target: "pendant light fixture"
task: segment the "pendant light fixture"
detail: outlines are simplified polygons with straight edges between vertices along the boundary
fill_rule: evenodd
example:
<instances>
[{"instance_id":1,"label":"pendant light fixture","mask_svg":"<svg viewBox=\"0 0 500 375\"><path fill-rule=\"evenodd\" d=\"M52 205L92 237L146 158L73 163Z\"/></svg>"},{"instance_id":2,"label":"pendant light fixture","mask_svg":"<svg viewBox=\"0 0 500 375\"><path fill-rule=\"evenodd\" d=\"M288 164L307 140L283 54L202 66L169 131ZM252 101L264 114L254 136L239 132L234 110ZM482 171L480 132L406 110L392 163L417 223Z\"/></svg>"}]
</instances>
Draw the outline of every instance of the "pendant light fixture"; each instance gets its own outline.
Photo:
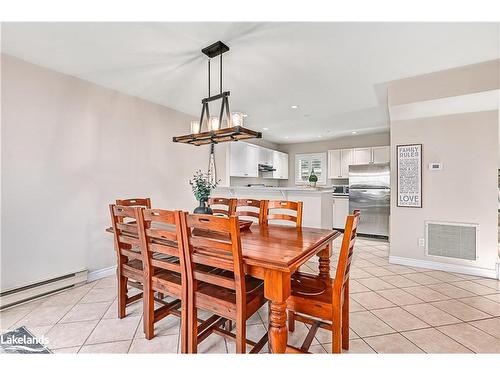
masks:
<instances>
[{"instance_id":1,"label":"pendant light fixture","mask_svg":"<svg viewBox=\"0 0 500 375\"><path fill-rule=\"evenodd\" d=\"M214 144L231 141L235 141L254 138L263 138L261 133L243 127L243 114L239 112L230 113L229 102L230 91L223 91L222 85L223 69L222 56L225 52L229 51L229 47L222 42L219 41L201 50L208 58L208 97L202 99L202 109L199 122L195 121L191 121L191 134L173 137L173 142L185 143L197 146L208 144ZM220 82L219 93L215 95L211 95L211 74L210 65L211 59L218 56L220 57ZM222 102L218 116L210 116L209 103L220 100Z\"/></svg>"}]
</instances>

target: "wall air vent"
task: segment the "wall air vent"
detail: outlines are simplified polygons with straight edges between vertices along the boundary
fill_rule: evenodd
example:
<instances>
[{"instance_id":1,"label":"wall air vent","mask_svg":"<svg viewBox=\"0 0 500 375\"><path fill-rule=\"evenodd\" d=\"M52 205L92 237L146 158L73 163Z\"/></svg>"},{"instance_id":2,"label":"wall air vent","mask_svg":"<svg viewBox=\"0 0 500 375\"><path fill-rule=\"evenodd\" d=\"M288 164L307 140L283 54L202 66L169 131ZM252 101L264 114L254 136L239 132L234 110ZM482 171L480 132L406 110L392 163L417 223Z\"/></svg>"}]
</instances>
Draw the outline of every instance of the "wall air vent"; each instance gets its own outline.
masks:
<instances>
[{"instance_id":1,"label":"wall air vent","mask_svg":"<svg viewBox=\"0 0 500 375\"><path fill-rule=\"evenodd\" d=\"M477 260L477 254L479 234L479 226L476 224L461 223L431 222L426 222L425 237L426 235L426 255L431 256L443 257L471 261Z\"/></svg>"}]
</instances>

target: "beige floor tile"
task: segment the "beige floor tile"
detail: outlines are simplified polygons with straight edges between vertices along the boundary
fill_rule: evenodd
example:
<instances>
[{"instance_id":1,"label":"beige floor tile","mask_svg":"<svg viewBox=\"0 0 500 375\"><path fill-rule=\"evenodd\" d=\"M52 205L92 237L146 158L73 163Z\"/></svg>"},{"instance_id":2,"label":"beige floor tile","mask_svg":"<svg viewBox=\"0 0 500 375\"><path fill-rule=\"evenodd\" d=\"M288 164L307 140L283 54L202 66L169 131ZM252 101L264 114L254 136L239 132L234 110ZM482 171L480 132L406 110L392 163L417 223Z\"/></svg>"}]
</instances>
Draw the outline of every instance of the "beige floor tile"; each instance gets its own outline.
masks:
<instances>
[{"instance_id":1,"label":"beige floor tile","mask_svg":"<svg viewBox=\"0 0 500 375\"><path fill-rule=\"evenodd\" d=\"M309 352L315 354L328 354L328 353L322 345L311 345L309 349Z\"/></svg>"},{"instance_id":2,"label":"beige floor tile","mask_svg":"<svg viewBox=\"0 0 500 375\"><path fill-rule=\"evenodd\" d=\"M413 315L403 309L399 307L389 308L370 311L375 315L391 327L397 331L404 331L429 327L429 325L425 323Z\"/></svg>"},{"instance_id":3,"label":"beige floor tile","mask_svg":"<svg viewBox=\"0 0 500 375\"><path fill-rule=\"evenodd\" d=\"M459 323L461 324L450 325L439 327L437 327L438 330L457 341L468 348L477 353L500 353L500 340L467 323Z\"/></svg>"},{"instance_id":4,"label":"beige floor tile","mask_svg":"<svg viewBox=\"0 0 500 375\"><path fill-rule=\"evenodd\" d=\"M316 340L320 343L322 344L331 343L332 341L332 332L328 330L320 328L317 332L315 336ZM350 341L352 339L359 338L359 337L351 328L349 331L349 337Z\"/></svg>"},{"instance_id":5,"label":"beige floor tile","mask_svg":"<svg viewBox=\"0 0 500 375\"><path fill-rule=\"evenodd\" d=\"M444 354L449 353L471 353L471 351L454 340L434 328L429 328L405 332L401 334L411 341L427 353L440 353Z\"/></svg>"},{"instance_id":6,"label":"beige floor tile","mask_svg":"<svg viewBox=\"0 0 500 375\"><path fill-rule=\"evenodd\" d=\"M213 354L222 353L228 353L228 346L234 349L233 354L235 351L235 346L232 346L230 341L226 342L224 338L216 334L212 334L206 339L201 343L199 344L197 352L207 354L215 353ZM247 350L248 352L248 347Z\"/></svg>"},{"instance_id":7,"label":"beige floor tile","mask_svg":"<svg viewBox=\"0 0 500 375\"><path fill-rule=\"evenodd\" d=\"M406 310L428 324L432 326L437 326L456 323L460 323L460 320L453 316L435 307L428 303L421 304L404 306L402 308Z\"/></svg>"},{"instance_id":8,"label":"beige floor tile","mask_svg":"<svg viewBox=\"0 0 500 375\"><path fill-rule=\"evenodd\" d=\"M470 322L468 323L495 337L500 340L500 318L496 317L498 318L494 318L476 321Z\"/></svg>"},{"instance_id":9,"label":"beige floor tile","mask_svg":"<svg viewBox=\"0 0 500 375\"><path fill-rule=\"evenodd\" d=\"M352 280L356 280L364 278L371 278L374 276L363 270L362 269L356 268L353 266L350 271L350 279Z\"/></svg>"},{"instance_id":10,"label":"beige floor tile","mask_svg":"<svg viewBox=\"0 0 500 375\"><path fill-rule=\"evenodd\" d=\"M111 288L106 288L92 289L81 299L79 303L87 303L106 302L110 302L117 298L117 289L113 287Z\"/></svg>"},{"instance_id":11,"label":"beige floor tile","mask_svg":"<svg viewBox=\"0 0 500 375\"><path fill-rule=\"evenodd\" d=\"M262 324L255 324L251 325L247 325L247 330L246 335L247 339L257 342L263 337L267 331L265 326ZM228 353L236 353L236 344L234 340L225 339L225 343L227 348ZM267 352L267 343L260 352L263 353ZM252 346L248 344L247 347L247 353L252 349ZM232 333L236 333L236 329L233 329Z\"/></svg>"},{"instance_id":12,"label":"beige floor tile","mask_svg":"<svg viewBox=\"0 0 500 375\"><path fill-rule=\"evenodd\" d=\"M389 334L380 336L366 338L364 339L370 347L371 347L378 353L392 353L396 354L405 353L423 353L423 351L410 341L400 334Z\"/></svg>"},{"instance_id":13,"label":"beige floor tile","mask_svg":"<svg viewBox=\"0 0 500 375\"><path fill-rule=\"evenodd\" d=\"M101 320L90 336L85 344L92 344L115 341L123 341L133 339L137 329L142 329L142 327L138 327L141 317L139 316L130 316L123 319L105 319Z\"/></svg>"},{"instance_id":14,"label":"beige floor tile","mask_svg":"<svg viewBox=\"0 0 500 375\"><path fill-rule=\"evenodd\" d=\"M360 337L364 337L387 334L395 332L394 330L370 312L366 311L367 312L358 312L350 314L350 326L353 331Z\"/></svg>"},{"instance_id":15,"label":"beige floor tile","mask_svg":"<svg viewBox=\"0 0 500 375\"><path fill-rule=\"evenodd\" d=\"M116 276L111 276L109 277L108 277L98 280L94 286L95 289L108 288L117 288L117 280Z\"/></svg>"},{"instance_id":16,"label":"beige floor tile","mask_svg":"<svg viewBox=\"0 0 500 375\"><path fill-rule=\"evenodd\" d=\"M99 302L101 303L78 304L73 307L61 320L61 323L96 320L100 320L108 309L110 305L110 302Z\"/></svg>"},{"instance_id":17,"label":"beige floor tile","mask_svg":"<svg viewBox=\"0 0 500 375\"><path fill-rule=\"evenodd\" d=\"M498 294L484 295L483 297L498 303L500 303L500 293L496 293Z\"/></svg>"},{"instance_id":18,"label":"beige floor tile","mask_svg":"<svg viewBox=\"0 0 500 375\"><path fill-rule=\"evenodd\" d=\"M474 280L474 282L479 284L493 289L497 291L497 292L500 291L500 280L490 279L482 278L484 279L480 279Z\"/></svg>"},{"instance_id":19,"label":"beige floor tile","mask_svg":"<svg viewBox=\"0 0 500 375\"><path fill-rule=\"evenodd\" d=\"M33 310L29 308L14 308L4 311L0 311L0 329L3 331L8 329L13 326L18 327L14 324L29 314Z\"/></svg>"},{"instance_id":20,"label":"beige floor tile","mask_svg":"<svg viewBox=\"0 0 500 375\"><path fill-rule=\"evenodd\" d=\"M127 353L131 345L131 340L125 341L119 341L99 344L89 345L85 345L80 348L79 353L82 354L123 354Z\"/></svg>"},{"instance_id":21,"label":"beige floor tile","mask_svg":"<svg viewBox=\"0 0 500 375\"><path fill-rule=\"evenodd\" d=\"M95 320L94 321L78 322L58 324L51 328L45 335L48 340L48 347L51 349L56 349L83 345L88 337L99 321Z\"/></svg>"},{"instance_id":22,"label":"beige floor tile","mask_svg":"<svg viewBox=\"0 0 500 375\"><path fill-rule=\"evenodd\" d=\"M394 306L394 304L375 292L366 292L362 293L351 294L351 298L357 302L365 308L369 310L390 307Z\"/></svg>"},{"instance_id":23,"label":"beige floor tile","mask_svg":"<svg viewBox=\"0 0 500 375\"><path fill-rule=\"evenodd\" d=\"M393 276L386 276L380 277L381 280L385 282L389 283L398 288L410 287L415 286L419 286L419 284L411 280L410 280L403 276L399 275L395 275Z\"/></svg>"},{"instance_id":24,"label":"beige floor tile","mask_svg":"<svg viewBox=\"0 0 500 375\"><path fill-rule=\"evenodd\" d=\"M459 277L464 280L472 280L481 279L481 277L472 275L465 274L459 273L451 273L451 274Z\"/></svg>"},{"instance_id":25,"label":"beige floor tile","mask_svg":"<svg viewBox=\"0 0 500 375\"><path fill-rule=\"evenodd\" d=\"M370 259L369 262L374 264L375 265L380 267L384 267L390 265L390 264L387 258L386 257L382 258L381 257L377 257L377 258ZM391 274L393 274L392 271Z\"/></svg>"},{"instance_id":26,"label":"beige floor tile","mask_svg":"<svg viewBox=\"0 0 500 375\"><path fill-rule=\"evenodd\" d=\"M377 277L384 276L391 276L395 275L394 273L388 270L383 267L367 267L363 270Z\"/></svg>"},{"instance_id":27,"label":"beige floor tile","mask_svg":"<svg viewBox=\"0 0 500 375\"><path fill-rule=\"evenodd\" d=\"M353 297L351 295L349 305L349 311L352 312L362 311L367 310L357 302L351 298Z\"/></svg>"},{"instance_id":28,"label":"beige floor tile","mask_svg":"<svg viewBox=\"0 0 500 375\"><path fill-rule=\"evenodd\" d=\"M387 265L389 266L384 266L384 268L396 274L401 275L410 273L414 273L414 270L411 269L407 267L400 265L392 264Z\"/></svg>"},{"instance_id":29,"label":"beige floor tile","mask_svg":"<svg viewBox=\"0 0 500 375\"><path fill-rule=\"evenodd\" d=\"M460 301L479 310L480 310L493 316L500 316L500 303L499 303L484 297L488 296L476 296L474 297L462 298L458 300Z\"/></svg>"},{"instance_id":30,"label":"beige floor tile","mask_svg":"<svg viewBox=\"0 0 500 375\"><path fill-rule=\"evenodd\" d=\"M349 341L349 350L345 351L347 350L342 349L342 353L349 354L376 354L376 352L362 339L354 339ZM328 352L329 353L331 353L331 344L330 344L323 345Z\"/></svg>"},{"instance_id":31,"label":"beige floor tile","mask_svg":"<svg viewBox=\"0 0 500 375\"><path fill-rule=\"evenodd\" d=\"M150 340L144 339L142 338L134 339L130 347L129 353L140 353L155 354L159 353L170 354L174 354L178 352L178 347L179 335L169 335L167 336L158 336Z\"/></svg>"},{"instance_id":32,"label":"beige floor tile","mask_svg":"<svg viewBox=\"0 0 500 375\"><path fill-rule=\"evenodd\" d=\"M309 331L309 329L306 325L301 322L296 322L294 332L288 332L288 344L297 347L301 347ZM319 344L319 341L316 339L314 339L312 345Z\"/></svg>"},{"instance_id":33,"label":"beige floor tile","mask_svg":"<svg viewBox=\"0 0 500 375\"><path fill-rule=\"evenodd\" d=\"M442 271L428 271L430 272L425 272L425 274L435 278L444 282L450 282L463 281L464 279L451 273L446 272Z\"/></svg>"},{"instance_id":34,"label":"beige floor tile","mask_svg":"<svg viewBox=\"0 0 500 375\"><path fill-rule=\"evenodd\" d=\"M416 287L403 288L403 290L417 297L426 302L432 302L449 299L450 298L446 296L441 293L438 292L433 290L426 286L414 286Z\"/></svg>"},{"instance_id":35,"label":"beige floor tile","mask_svg":"<svg viewBox=\"0 0 500 375\"><path fill-rule=\"evenodd\" d=\"M41 307L51 306L66 305L74 305L80 301L91 289L87 286L78 287L64 291L48 297L42 302Z\"/></svg>"},{"instance_id":36,"label":"beige floor tile","mask_svg":"<svg viewBox=\"0 0 500 375\"><path fill-rule=\"evenodd\" d=\"M353 261L353 266L357 268L373 267L376 266L372 263L366 260L362 259L356 259L354 260Z\"/></svg>"},{"instance_id":37,"label":"beige floor tile","mask_svg":"<svg viewBox=\"0 0 500 375\"><path fill-rule=\"evenodd\" d=\"M401 306L420 303L424 301L401 289L390 289L388 290L383 290L376 292L380 295L396 305Z\"/></svg>"},{"instance_id":38,"label":"beige floor tile","mask_svg":"<svg viewBox=\"0 0 500 375\"><path fill-rule=\"evenodd\" d=\"M442 301L430 303L434 306L464 321L468 321L489 318L491 316L464 303L457 300L449 300L445 301Z\"/></svg>"},{"instance_id":39,"label":"beige floor tile","mask_svg":"<svg viewBox=\"0 0 500 375\"><path fill-rule=\"evenodd\" d=\"M456 286L446 283L442 283L440 284L428 285L428 287L448 297L453 298L459 298L475 296L475 294L466 290L460 288Z\"/></svg>"},{"instance_id":40,"label":"beige floor tile","mask_svg":"<svg viewBox=\"0 0 500 375\"><path fill-rule=\"evenodd\" d=\"M371 291L367 287L363 285L356 280L349 280L349 293L354 294L352 293L357 293Z\"/></svg>"},{"instance_id":41,"label":"beige floor tile","mask_svg":"<svg viewBox=\"0 0 500 375\"><path fill-rule=\"evenodd\" d=\"M35 327L40 326L53 325L57 323L72 307L71 305L58 305L56 306L51 306L41 307L37 308L16 323L17 326L21 326L24 325L28 327Z\"/></svg>"},{"instance_id":42,"label":"beige floor tile","mask_svg":"<svg viewBox=\"0 0 500 375\"><path fill-rule=\"evenodd\" d=\"M414 273L406 274L405 277L411 280L416 282L421 285L426 285L442 283L442 281L433 277L432 277L427 274L423 272L419 272L421 273Z\"/></svg>"},{"instance_id":43,"label":"beige floor tile","mask_svg":"<svg viewBox=\"0 0 500 375\"><path fill-rule=\"evenodd\" d=\"M126 316L138 316L142 315L143 311L143 304L142 300L139 300L128 306L127 305L126 312ZM103 317L103 319L117 319L118 317L118 304L116 299L110 306L106 312Z\"/></svg>"},{"instance_id":44,"label":"beige floor tile","mask_svg":"<svg viewBox=\"0 0 500 375\"><path fill-rule=\"evenodd\" d=\"M377 277L373 277L369 278L365 278L356 280L358 281L363 285L370 289L375 291L387 289L394 289L394 285L391 284L384 281Z\"/></svg>"},{"instance_id":45,"label":"beige floor tile","mask_svg":"<svg viewBox=\"0 0 500 375\"><path fill-rule=\"evenodd\" d=\"M47 326L29 327L28 329L35 337L39 337L39 338L46 335L49 330L51 330L54 325L45 325Z\"/></svg>"},{"instance_id":46,"label":"beige floor tile","mask_svg":"<svg viewBox=\"0 0 500 375\"><path fill-rule=\"evenodd\" d=\"M54 353L57 354L77 354L79 350L82 347L78 346L74 346L76 347L64 348L50 350Z\"/></svg>"},{"instance_id":47,"label":"beige floor tile","mask_svg":"<svg viewBox=\"0 0 500 375\"><path fill-rule=\"evenodd\" d=\"M468 281L463 281L455 282L451 283L451 284L476 294L481 295L492 294L498 292L494 289L477 283L476 282L467 280Z\"/></svg>"},{"instance_id":48,"label":"beige floor tile","mask_svg":"<svg viewBox=\"0 0 500 375\"><path fill-rule=\"evenodd\" d=\"M154 325L154 330L155 336L170 335L175 334L179 334L180 326L180 318L176 316L170 315L157 322ZM145 338L143 326L143 319L142 317L135 335L135 338Z\"/></svg>"}]
</instances>

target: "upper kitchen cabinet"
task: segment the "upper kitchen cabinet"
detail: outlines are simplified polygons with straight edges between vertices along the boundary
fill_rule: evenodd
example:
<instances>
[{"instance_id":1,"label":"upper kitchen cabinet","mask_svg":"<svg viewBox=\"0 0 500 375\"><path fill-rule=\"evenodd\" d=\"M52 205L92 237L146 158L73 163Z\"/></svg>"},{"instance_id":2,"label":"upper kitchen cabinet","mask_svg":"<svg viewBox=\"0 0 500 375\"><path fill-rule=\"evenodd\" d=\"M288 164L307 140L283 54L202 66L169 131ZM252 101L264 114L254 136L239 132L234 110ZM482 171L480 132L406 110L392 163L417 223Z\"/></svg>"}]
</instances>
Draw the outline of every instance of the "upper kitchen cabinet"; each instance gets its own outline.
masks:
<instances>
[{"instance_id":1,"label":"upper kitchen cabinet","mask_svg":"<svg viewBox=\"0 0 500 375\"><path fill-rule=\"evenodd\" d=\"M295 184L301 184L308 183L309 176L310 176L313 170L318 178L317 184L322 185L326 184L327 172L327 158L326 153L313 153L309 154L296 154L295 159Z\"/></svg>"},{"instance_id":2,"label":"upper kitchen cabinet","mask_svg":"<svg viewBox=\"0 0 500 375\"><path fill-rule=\"evenodd\" d=\"M272 177L268 177L270 178L277 179L288 179L288 154L278 151L273 150L272 153L273 159L272 164L275 170L275 171L272 172Z\"/></svg>"},{"instance_id":3,"label":"upper kitchen cabinet","mask_svg":"<svg viewBox=\"0 0 500 375\"><path fill-rule=\"evenodd\" d=\"M328 151L328 178L348 178L348 174L349 170L348 166L353 164L353 149L340 149L338 150L332 150Z\"/></svg>"},{"instance_id":4,"label":"upper kitchen cabinet","mask_svg":"<svg viewBox=\"0 0 500 375\"><path fill-rule=\"evenodd\" d=\"M259 177L258 165L261 154L258 146L242 142L233 142L230 146L230 176L237 177Z\"/></svg>"},{"instance_id":5,"label":"upper kitchen cabinet","mask_svg":"<svg viewBox=\"0 0 500 375\"><path fill-rule=\"evenodd\" d=\"M372 152L372 156L371 159L372 163L385 163L390 162L390 146L382 146L378 147L373 147L371 148Z\"/></svg>"},{"instance_id":6,"label":"upper kitchen cabinet","mask_svg":"<svg viewBox=\"0 0 500 375\"><path fill-rule=\"evenodd\" d=\"M370 146L365 148L355 148L353 152L354 152L354 156L353 165L368 164L371 162L371 150Z\"/></svg>"}]
</instances>

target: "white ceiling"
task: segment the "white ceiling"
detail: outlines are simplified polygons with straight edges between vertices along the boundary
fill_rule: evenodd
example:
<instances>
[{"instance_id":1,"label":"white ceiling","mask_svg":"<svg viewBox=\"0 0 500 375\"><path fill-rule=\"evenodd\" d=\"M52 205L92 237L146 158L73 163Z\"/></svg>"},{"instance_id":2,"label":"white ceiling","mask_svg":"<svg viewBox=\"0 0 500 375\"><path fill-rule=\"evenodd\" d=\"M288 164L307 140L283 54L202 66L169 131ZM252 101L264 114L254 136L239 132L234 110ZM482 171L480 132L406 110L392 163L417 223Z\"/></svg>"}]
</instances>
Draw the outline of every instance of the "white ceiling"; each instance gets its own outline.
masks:
<instances>
[{"instance_id":1,"label":"white ceiling","mask_svg":"<svg viewBox=\"0 0 500 375\"><path fill-rule=\"evenodd\" d=\"M282 143L322 140L348 134L387 130L386 89L389 81L425 73L498 58L499 54L499 24L492 23L204 23L2 23L2 51L25 60L197 116L201 110L201 98L207 95L206 58L199 50L217 40L223 40L231 49L224 59L224 89L231 91L231 109L247 112L246 126L256 130L269 129L263 133L266 140ZM218 89L218 66L213 64L212 87ZM299 105L298 109L290 109L293 104Z\"/></svg>"}]
</instances>

